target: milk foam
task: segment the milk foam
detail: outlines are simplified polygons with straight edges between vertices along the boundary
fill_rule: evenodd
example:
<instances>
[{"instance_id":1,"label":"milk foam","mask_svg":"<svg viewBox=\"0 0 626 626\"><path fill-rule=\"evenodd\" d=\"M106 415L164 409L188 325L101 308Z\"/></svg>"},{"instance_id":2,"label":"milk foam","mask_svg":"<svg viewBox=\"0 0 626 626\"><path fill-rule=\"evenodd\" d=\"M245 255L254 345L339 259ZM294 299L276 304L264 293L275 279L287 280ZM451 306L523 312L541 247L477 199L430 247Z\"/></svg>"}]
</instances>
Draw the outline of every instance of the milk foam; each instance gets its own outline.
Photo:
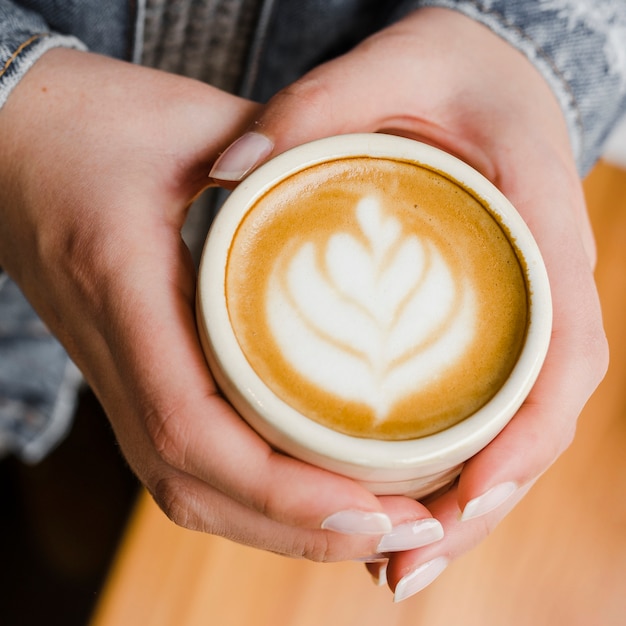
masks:
<instances>
[{"instance_id":1,"label":"milk foam","mask_svg":"<svg viewBox=\"0 0 626 626\"><path fill-rule=\"evenodd\" d=\"M294 250L287 245L274 265L268 283L266 310L269 326L284 358L299 374L324 390L343 399L367 404L373 411L377 422L383 422L394 404L432 382L451 365L461 358L474 337L477 316L476 297L468 280L456 278L433 241L425 237L404 233L400 221L386 214L375 197L364 197L354 206L360 233L342 232L334 234L324 243L304 241Z\"/></svg>"}]
</instances>

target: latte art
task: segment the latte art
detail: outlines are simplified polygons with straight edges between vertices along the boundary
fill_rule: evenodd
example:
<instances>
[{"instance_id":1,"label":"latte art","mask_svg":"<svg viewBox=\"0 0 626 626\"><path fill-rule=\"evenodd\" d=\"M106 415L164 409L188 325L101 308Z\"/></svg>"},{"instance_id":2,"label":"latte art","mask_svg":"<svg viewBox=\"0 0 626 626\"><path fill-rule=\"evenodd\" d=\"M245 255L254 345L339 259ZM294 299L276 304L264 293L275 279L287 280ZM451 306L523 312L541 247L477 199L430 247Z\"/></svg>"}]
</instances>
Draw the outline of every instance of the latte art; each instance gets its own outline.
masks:
<instances>
[{"instance_id":1,"label":"latte art","mask_svg":"<svg viewBox=\"0 0 626 626\"><path fill-rule=\"evenodd\" d=\"M349 232L332 234L322 250L313 242L303 242L294 252L289 248L276 262L268 282L266 311L270 329L284 358L299 374L324 390L344 400L364 403L372 409L376 424L383 422L398 401L422 388L463 355L475 332L475 298L468 280L457 281L434 242L404 233L400 222L392 216L385 216L376 197L362 198L355 207L355 217L363 239Z\"/></svg>"},{"instance_id":2,"label":"latte art","mask_svg":"<svg viewBox=\"0 0 626 626\"><path fill-rule=\"evenodd\" d=\"M486 404L505 382L517 360L526 335L528 304L524 271L511 240L478 198L445 176L414 163L384 158L350 157L314 165L280 181L252 204L236 229L228 254L225 281L225 299L232 330L248 364L273 394L302 415L342 433L374 439L412 439L443 430L469 416Z\"/></svg>"},{"instance_id":3,"label":"latte art","mask_svg":"<svg viewBox=\"0 0 626 626\"><path fill-rule=\"evenodd\" d=\"M540 373L552 334L552 312L549 282L541 254L524 220L501 192L482 175L448 153L410 139L379 133L332 136L293 148L264 163L233 190L212 225L199 266L196 300L198 336L215 383L242 420L274 449L293 458L354 480L376 495L402 495L419 500L452 484L465 462L491 442L519 410Z\"/></svg>"}]
</instances>

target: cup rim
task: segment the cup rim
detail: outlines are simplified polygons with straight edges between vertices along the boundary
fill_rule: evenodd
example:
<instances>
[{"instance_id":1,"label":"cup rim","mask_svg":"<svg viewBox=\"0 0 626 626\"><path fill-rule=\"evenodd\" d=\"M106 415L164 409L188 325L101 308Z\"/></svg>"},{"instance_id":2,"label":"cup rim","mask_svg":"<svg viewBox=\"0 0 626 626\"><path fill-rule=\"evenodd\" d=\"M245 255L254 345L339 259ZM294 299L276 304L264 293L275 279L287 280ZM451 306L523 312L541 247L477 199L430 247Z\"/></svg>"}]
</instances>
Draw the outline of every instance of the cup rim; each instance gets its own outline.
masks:
<instances>
[{"instance_id":1,"label":"cup rim","mask_svg":"<svg viewBox=\"0 0 626 626\"><path fill-rule=\"evenodd\" d=\"M540 251L526 223L505 196L485 177L466 163L444 151L412 139L377 133L362 133L329 137L295 147L277 156L254 171L230 194L212 225L203 250L198 277L197 303L199 332L210 368L217 382L238 412L269 442L288 453L331 470L339 470L358 479L367 479L374 470L377 477L392 479L413 476L416 469L437 471L466 460L481 449L500 432L517 411L537 379L547 353L552 327L552 309L549 281ZM255 373L240 348L231 325L224 297L224 288L229 246L238 224L249 208L277 182L311 166L327 161L362 156L407 160L442 173L465 187L493 212L508 231L516 249L523 257L530 302L527 336L519 358L506 382L490 401L464 420L439 432L416 439L391 441L362 438L341 433L303 416L275 395ZM236 390L232 380L238 381Z\"/></svg>"}]
</instances>

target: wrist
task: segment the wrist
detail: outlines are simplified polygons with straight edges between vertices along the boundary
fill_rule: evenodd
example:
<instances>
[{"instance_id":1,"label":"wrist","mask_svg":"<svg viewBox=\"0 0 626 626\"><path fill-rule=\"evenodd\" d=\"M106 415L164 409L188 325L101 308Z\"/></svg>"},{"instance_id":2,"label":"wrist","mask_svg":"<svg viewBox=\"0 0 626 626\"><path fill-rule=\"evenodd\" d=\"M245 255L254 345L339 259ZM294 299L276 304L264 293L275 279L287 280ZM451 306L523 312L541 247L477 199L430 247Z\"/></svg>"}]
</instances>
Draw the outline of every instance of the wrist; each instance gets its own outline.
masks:
<instances>
[{"instance_id":1,"label":"wrist","mask_svg":"<svg viewBox=\"0 0 626 626\"><path fill-rule=\"evenodd\" d=\"M373 39L390 33L398 49L410 50L410 62L417 66L410 74L420 84L408 86L412 90L413 108L421 113L414 118L400 117L389 121L393 128L401 132L421 135L421 139L434 143L467 161L497 183L506 174L497 167L498 162L510 161L513 147L520 155L529 150L546 150L566 168L576 170L564 114L551 88L529 59L506 41L478 22L453 10L438 8L423 8L415 11ZM533 161L545 161L545 157L536 156Z\"/></svg>"}]
</instances>

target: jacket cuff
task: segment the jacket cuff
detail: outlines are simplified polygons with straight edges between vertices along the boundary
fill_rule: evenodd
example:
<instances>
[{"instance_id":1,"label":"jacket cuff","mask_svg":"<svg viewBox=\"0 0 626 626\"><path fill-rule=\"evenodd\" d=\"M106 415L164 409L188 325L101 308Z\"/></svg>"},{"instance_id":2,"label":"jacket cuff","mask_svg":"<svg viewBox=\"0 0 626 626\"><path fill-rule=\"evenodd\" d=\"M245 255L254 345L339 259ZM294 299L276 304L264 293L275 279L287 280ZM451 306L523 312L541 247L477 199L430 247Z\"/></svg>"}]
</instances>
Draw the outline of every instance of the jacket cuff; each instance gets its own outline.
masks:
<instances>
[{"instance_id":1,"label":"jacket cuff","mask_svg":"<svg viewBox=\"0 0 626 626\"><path fill-rule=\"evenodd\" d=\"M506 0L412 0L402 4L402 14L421 7L439 7L458 11L486 26L525 55L542 75L553 91L562 109L568 128L572 148L580 175L586 174L600 156L607 137L626 111L626 3L621 0L610 0L567 2L556 0L513 2Z\"/></svg>"},{"instance_id":2,"label":"jacket cuff","mask_svg":"<svg viewBox=\"0 0 626 626\"><path fill-rule=\"evenodd\" d=\"M51 31L41 16L37 14L22 8L7 0L0 0L0 108L4 105L10 93L29 69L47 51L56 47L62 47L86 50L86 46L77 38L56 33Z\"/></svg>"},{"instance_id":3,"label":"jacket cuff","mask_svg":"<svg viewBox=\"0 0 626 626\"><path fill-rule=\"evenodd\" d=\"M0 60L1 67L0 72L0 108L4 105L11 92L36 61L47 51L53 48L59 47L72 48L86 51L86 46L76 38L52 33L34 34L21 43L7 58L3 56Z\"/></svg>"},{"instance_id":4,"label":"jacket cuff","mask_svg":"<svg viewBox=\"0 0 626 626\"><path fill-rule=\"evenodd\" d=\"M11 453L29 464L38 462L63 440L71 425L77 399L78 390L83 383L82 376L61 345L52 335L26 300L17 286L8 276L0 271L0 368L0 459Z\"/></svg>"}]
</instances>

